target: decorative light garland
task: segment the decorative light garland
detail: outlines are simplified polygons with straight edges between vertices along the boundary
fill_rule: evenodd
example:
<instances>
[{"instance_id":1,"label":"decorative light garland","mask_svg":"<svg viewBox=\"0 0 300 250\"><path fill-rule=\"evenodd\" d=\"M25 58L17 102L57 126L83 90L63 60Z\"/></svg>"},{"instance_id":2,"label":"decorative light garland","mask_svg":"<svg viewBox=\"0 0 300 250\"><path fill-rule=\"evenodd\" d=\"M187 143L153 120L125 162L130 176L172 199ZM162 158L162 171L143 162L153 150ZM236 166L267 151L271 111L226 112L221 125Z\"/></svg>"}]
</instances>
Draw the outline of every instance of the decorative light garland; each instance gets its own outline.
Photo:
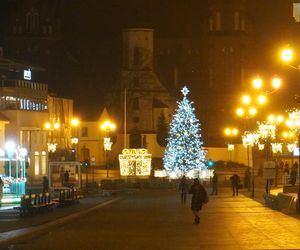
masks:
<instances>
[{"instance_id":1,"label":"decorative light garland","mask_svg":"<svg viewBox=\"0 0 300 250\"><path fill-rule=\"evenodd\" d=\"M151 163L152 155L148 153L147 149L123 149L121 154L119 156L120 168L120 172L121 176L149 176L151 172Z\"/></svg>"}]
</instances>

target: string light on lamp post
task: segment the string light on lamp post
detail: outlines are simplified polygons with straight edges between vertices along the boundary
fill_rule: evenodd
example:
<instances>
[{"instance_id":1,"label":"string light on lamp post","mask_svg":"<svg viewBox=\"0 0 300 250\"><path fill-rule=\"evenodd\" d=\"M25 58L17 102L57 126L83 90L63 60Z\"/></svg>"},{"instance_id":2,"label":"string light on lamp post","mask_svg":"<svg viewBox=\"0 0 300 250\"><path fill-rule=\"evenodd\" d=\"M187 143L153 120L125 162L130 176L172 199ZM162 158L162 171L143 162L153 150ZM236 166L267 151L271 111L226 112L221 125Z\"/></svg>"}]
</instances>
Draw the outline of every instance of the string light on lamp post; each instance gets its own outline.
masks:
<instances>
[{"instance_id":1,"label":"string light on lamp post","mask_svg":"<svg viewBox=\"0 0 300 250\"><path fill-rule=\"evenodd\" d=\"M248 168L250 168L250 148L251 148L255 145L253 144L258 144L259 140L259 134L255 132L245 131L242 137L242 141L245 148L247 148L247 156ZM251 195L253 198L255 194L254 187L254 167L252 164L252 191Z\"/></svg>"},{"instance_id":2,"label":"string light on lamp post","mask_svg":"<svg viewBox=\"0 0 300 250\"><path fill-rule=\"evenodd\" d=\"M109 161L109 156L108 151L111 151L112 144L110 136L109 137L110 132L114 131L116 128L116 124L113 122L109 120L105 120L100 126L101 130L104 131L105 135L103 140L103 145L105 153L106 163L107 177L109 177L109 165L108 167Z\"/></svg>"},{"instance_id":3,"label":"string light on lamp post","mask_svg":"<svg viewBox=\"0 0 300 250\"><path fill-rule=\"evenodd\" d=\"M300 109L294 109L288 112L289 119L286 121L286 125L293 131L295 131L296 134L297 132L298 138L298 148L299 152L298 161L298 200L296 208L297 213L300 213Z\"/></svg>"},{"instance_id":4,"label":"string light on lamp post","mask_svg":"<svg viewBox=\"0 0 300 250\"><path fill-rule=\"evenodd\" d=\"M55 130L59 130L60 128L60 124L59 122L49 123L51 122L48 122L44 123L44 129L47 130L50 135L50 139L48 143L47 144L48 148L48 152L52 152L53 153L55 152L57 147L57 143L54 142L53 134Z\"/></svg>"}]
</instances>

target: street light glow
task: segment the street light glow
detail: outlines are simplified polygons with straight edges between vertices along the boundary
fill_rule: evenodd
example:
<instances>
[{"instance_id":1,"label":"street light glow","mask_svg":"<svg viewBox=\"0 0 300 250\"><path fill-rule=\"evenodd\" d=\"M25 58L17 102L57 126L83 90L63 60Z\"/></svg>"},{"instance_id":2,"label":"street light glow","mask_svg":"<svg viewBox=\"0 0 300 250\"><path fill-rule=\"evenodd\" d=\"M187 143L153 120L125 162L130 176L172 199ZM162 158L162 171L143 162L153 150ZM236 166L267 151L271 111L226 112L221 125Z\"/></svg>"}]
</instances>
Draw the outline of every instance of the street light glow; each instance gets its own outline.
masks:
<instances>
[{"instance_id":1,"label":"street light glow","mask_svg":"<svg viewBox=\"0 0 300 250\"><path fill-rule=\"evenodd\" d=\"M51 123L50 122L47 122L44 124L44 128L47 130L51 129Z\"/></svg>"},{"instance_id":2,"label":"street light glow","mask_svg":"<svg viewBox=\"0 0 300 250\"><path fill-rule=\"evenodd\" d=\"M256 115L257 111L255 107L251 107L250 109L249 107L249 114L252 116Z\"/></svg>"},{"instance_id":3,"label":"street light glow","mask_svg":"<svg viewBox=\"0 0 300 250\"><path fill-rule=\"evenodd\" d=\"M224 134L227 136L234 136L238 135L239 131L237 128L225 128L224 130Z\"/></svg>"},{"instance_id":4,"label":"street light glow","mask_svg":"<svg viewBox=\"0 0 300 250\"><path fill-rule=\"evenodd\" d=\"M256 89L260 89L261 88L263 83L261 78L256 78L254 79L253 79L252 83L254 88Z\"/></svg>"},{"instance_id":5,"label":"street light glow","mask_svg":"<svg viewBox=\"0 0 300 250\"><path fill-rule=\"evenodd\" d=\"M266 96L262 95L260 95L259 97L258 95L257 102L261 105L265 104L267 100Z\"/></svg>"},{"instance_id":6,"label":"street light glow","mask_svg":"<svg viewBox=\"0 0 300 250\"><path fill-rule=\"evenodd\" d=\"M108 120L105 121L105 122L101 124L101 129L104 130L110 130L108 131L112 130L115 130L116 128L116 127L115 123L112 122Z\"/></svg>"},{"instance_id":7,"label":"street light glow","mask_svg":"<svg viewBox=\"0 0 300 250\"><path fill-rule=\"evenodd\" d=\"M241 117L242 116L245 114L245 110L244 109L240 107L241 108L237 108L236 113L237 115Z\"/></svg>"},{"instance_id":8,"label":"street light glow","mask_svg":"<svg viewBox=\"0 0 300 250\"><path fill-rule=\"evenodd\" d=\"M76 127L78 126L80 122L78 118L73 118L71 121L71 126Z\"/></svg>"},{"instance_id":9,"label":"street light glow","mask_svg":"<svg viewBox=\"0 0 300 250\"><path fill-rule=\"evenodd\" d=\"M275 89L279 89L281 86L281 79L277 77L276 77L272 79L272 87Z\"/></svg>"},{"instance_id":10,"label":"street light glow","mask_svg":"<svg viewBox=\"0 0 300 250\"><path fill-rule=\"evenodd\" d=\"M59 129L60 127L60 123L57 122L53 124L54 129Z\"/></svg>"},{"instance_id":11,"label":"street light glow","mask_svg":"<svg viewBox=\"0 0 300 250\"><path fill-rule=\"evenodd\" d=\"M242 102L247 105L248 104L251 102L251 97L249 95L246 95L242 96Z\"/></svg>"},{"instance_id":12,"label":"street light glow","mask_svg":"<svg viewBox=\"0 0 300 250\"><path fill-rule=\"evenodd\" d=\"M281 59L286 62L290 62L293 58L293 50L291 49L283 49L281 52Z\"/></svg>"},{"instance_id":13,"label":"street light glow","mask_svg":"<svg viewBox=\"0 0 300 250\"><path fill-rule=\"evenodd\" d=\"M15 153L14 152L16 148L16 144L12 141L7 141L5 145L5 148L8 153L9 154Z\"/></svg>"}]
</instances>

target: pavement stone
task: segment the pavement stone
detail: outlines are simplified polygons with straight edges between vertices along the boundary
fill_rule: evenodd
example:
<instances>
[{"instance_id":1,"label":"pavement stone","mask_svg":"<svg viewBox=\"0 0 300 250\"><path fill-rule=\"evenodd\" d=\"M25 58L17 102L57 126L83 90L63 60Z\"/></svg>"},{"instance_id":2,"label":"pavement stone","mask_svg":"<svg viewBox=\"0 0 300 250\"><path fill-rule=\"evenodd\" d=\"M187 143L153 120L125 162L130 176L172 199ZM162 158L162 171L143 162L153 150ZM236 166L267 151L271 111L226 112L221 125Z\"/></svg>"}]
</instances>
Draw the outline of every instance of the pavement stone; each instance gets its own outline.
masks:
<instances>
[{"instance_id":1,"label":"pavement stone","mask_svg":"<svg viewBox=\"0 0 300 250\"><path fill-rule=\"evenodd\" d=\"M9 249L115 249L173 249L223 249L300 249L300 219L298 215L291 216L271 209L241 193L238 197L232 197L229 189L221 189L218 196L211 196L209 202L201 212L201 221L199 225L193 225L193 216L190 209L190 196L186 205L181 205L179 195L175 190L143 190L109 205L93 211L68 223L53 227L44 234L30 239L25 239L13 245Z\"/></svg>"}]
</instances>

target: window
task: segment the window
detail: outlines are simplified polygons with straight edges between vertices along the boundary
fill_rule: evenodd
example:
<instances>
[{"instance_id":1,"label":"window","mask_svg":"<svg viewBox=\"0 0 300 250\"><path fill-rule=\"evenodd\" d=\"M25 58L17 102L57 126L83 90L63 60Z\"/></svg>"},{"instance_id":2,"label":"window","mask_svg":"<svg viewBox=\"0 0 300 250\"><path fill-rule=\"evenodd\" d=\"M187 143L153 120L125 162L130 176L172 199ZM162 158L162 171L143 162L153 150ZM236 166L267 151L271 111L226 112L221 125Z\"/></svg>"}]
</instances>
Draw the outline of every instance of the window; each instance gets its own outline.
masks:
<instances>
[{"instance_id":1,"label":"window","mask_svg":"<svg viewBox=\"0 0 300 250\"><path fill-rule=\"evenodd\" d=\"M244 31L245 31L245 20L244 16L241 20L241 30Z\"/></svg>"},{"instance_id":2,"label":"window","mask_svg":"<svg viewBox=\"0 0 300 250\"><path fill-rule=\"evenodd\" d=\"M300 22L300 3L293 3L293 16L296 22Z\"/></svg>"},{"instance_id":3,"label":"window","mask_svg":"<svg viewBox=\"0 0 300 250\"><path fill-rule=\"evenodd\" d=\"M88 128L86 127L82 127L82 132L81 136L84 137L88 137Z\"/></svg>"},{"instance_id":4,"label":"window","mask_svg":"<svg viewBox=\"0 0 300 250\"><path fill-rule=\"evenodd\" d=\"M32 8L33 9L29 9L31 10L27 12L26 17L26 31L29 33L33 33L38 31L39 29L39 15L37 11L37 10Z\"/></svg>"},{"instance_id":5,"label":"window","mask_svg":"<svg viewBox=\"0 0 300 250\"><path fill-rule=\"evenodd\" d=\"M216 15L216 30L219 31L221 30L221 16L220 12L217 12Z\"/></svg>"},{"instance_id":6,"label":"window","mask_svg":"<svg viewBox=\"0 0 300 250\"><path fill-rule=\"evenodd\" d=\"M34 165L35 175L39 175L39 152L35 152L34 159Z\"/></svg>"},{"instance_id":7,"label":"window","mask_svg":"<svg viewBox=\"0 0 300 250\"><path fill-rule=\"evenodd\" d=\"M132 83L134 88L138 87L139 85L139 78L137 77L133 77Z\"/></svg>"},{"instance_id":8,"label":"window","mask_svg":"<svg viewBox=\"0 0 300 250\"><path fill-rule=\"evenodd\" d=\"M213 19L214 18L210 17L209 22L209 27L210 31L213 31L213 27L214 23L213 24Z\"/></svg>"},{"instance_id":9,"label":"window","mask_svg":"<svg viewBox=\"0 0 300 250\"><path fill-rule=\"evenodd\" d=\"M139 63L140 54L138 53L140 53L139 48L134 48L134 54L133 63L134 65L138 65Z\"/></svg>"},{"instance_id":10,"label":"window","mask_svg":"<svg viewBox=\"0 0 300 250\"><path fill-rule=\"evenodd\" d=\"M42 175L46 175L46 152L44 151L42 151L42 160L41 158L42 162L42 167L41 165L42 169Z\"/></svg>"},{"instance_id":11,"label":"window","mask_svg":"<svg viewBox=\"0 0 300 250\"><path fill-rule=\"evenodd\" d=\"M234 30L237 30L235 31L239 30L239 22L240 20L239 13L237 10L234 14Z\"/></svg>"},{"instance_id":12,"label":"window","mask_svg":"<svg viewBox=\"0 0 300 250\"><path fill-rule=\"evenodd\" d=\"M134 98L133 103L133 109L135 110L139 110L139 98Z\"/></svg>"}]
</instances>

